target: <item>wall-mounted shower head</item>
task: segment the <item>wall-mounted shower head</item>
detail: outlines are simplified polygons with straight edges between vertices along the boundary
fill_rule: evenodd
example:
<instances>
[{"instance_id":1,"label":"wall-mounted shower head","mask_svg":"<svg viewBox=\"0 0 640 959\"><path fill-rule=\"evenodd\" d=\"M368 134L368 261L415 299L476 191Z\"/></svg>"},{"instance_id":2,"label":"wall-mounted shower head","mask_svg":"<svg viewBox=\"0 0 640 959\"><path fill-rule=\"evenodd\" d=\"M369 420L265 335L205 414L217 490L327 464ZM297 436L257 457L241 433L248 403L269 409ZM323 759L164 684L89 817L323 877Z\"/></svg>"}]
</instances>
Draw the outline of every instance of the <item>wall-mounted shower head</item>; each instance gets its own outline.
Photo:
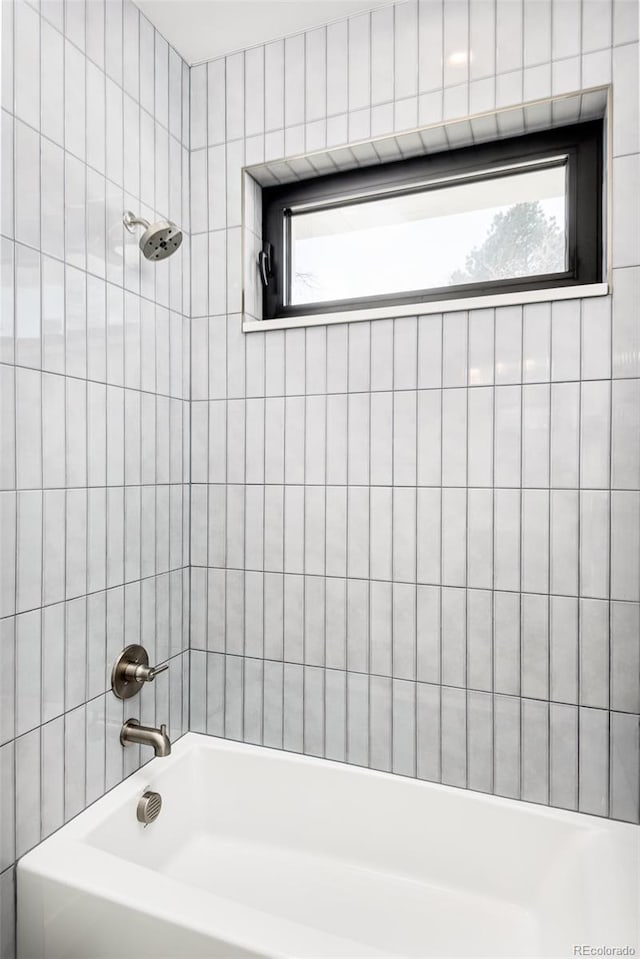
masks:
<instances>
[{"instance_id":1,"label":"wall-mounted shower head","mask_svg":"<svg viewBox=\"0 0 640 959\"><path fill-rule=\"evenodd\" d=\"M137 226L144 227L144 232L139 242L140 249L147 260L157 261L168 257L178 249L182 242L182 231L173 223L169 221L160 221L152 225L146 220L136 216L130 211L125 211L123 218L123 223L129 232L133 233Z\"/></svg>"}]
</instances>

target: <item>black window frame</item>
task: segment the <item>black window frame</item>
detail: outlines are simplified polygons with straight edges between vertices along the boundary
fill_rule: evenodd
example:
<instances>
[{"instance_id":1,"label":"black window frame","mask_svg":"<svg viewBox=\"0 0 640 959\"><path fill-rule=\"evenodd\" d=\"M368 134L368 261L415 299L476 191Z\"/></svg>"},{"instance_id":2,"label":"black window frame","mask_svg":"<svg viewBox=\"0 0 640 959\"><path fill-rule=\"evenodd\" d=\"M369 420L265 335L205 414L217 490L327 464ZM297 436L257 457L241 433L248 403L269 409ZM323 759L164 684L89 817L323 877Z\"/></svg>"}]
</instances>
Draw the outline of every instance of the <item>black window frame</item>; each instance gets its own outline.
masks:
<instances>
[{"instance_id":1,"label":"black window frame","mask_svg":"<svg viewBox=\"0 0 640 959\"><path fill-rule=\"evenodd\" d=\"M576 124L456 149L264 188L262 194L263 251L261 272L263 276L263 320L313 316L331 313L377 308L393 307L496 294L585 285L602 282L604 266L603 245L603 210L604 120L592 120ZM409 193L424 189L429 181L449 177L491 178L499 175L498 168L525 163L541 163L559 155L567 155L568 238L567 249L567 272L479 282L407 292L296 305L286 304L283 293L288 278L285 240L292 207L316 203L342 205L354 201L354 196L365 201L381 191Z\"/></svg>"}]
</instances>

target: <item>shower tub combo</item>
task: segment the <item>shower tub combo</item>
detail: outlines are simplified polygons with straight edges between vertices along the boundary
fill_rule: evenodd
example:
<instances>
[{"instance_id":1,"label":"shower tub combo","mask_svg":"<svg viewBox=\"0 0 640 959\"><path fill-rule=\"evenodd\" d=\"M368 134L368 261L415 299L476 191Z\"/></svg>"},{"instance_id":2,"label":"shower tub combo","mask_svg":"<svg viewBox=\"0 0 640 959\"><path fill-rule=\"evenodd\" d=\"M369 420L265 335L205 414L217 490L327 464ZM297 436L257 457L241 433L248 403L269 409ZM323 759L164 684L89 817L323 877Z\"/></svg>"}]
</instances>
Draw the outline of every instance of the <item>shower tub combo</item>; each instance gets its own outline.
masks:
<instances>
[{"instance_id":1,"label":"shower tub combo","mask_svg":"<svg viewBox=\"0 0 640 959\"><path fill-rule=\"evenodd\" d=\"M640 830L633 826L484 795L189 733L177 743L170 757L152 761L23 858L18 866L19 959L159 959L211 959L215 957L503 957L570 957L578 945L638 948ZM152 824L145 825L136 818L141 796L148 791L161 794L150 802Z\"/></svg>"}]
</instances>

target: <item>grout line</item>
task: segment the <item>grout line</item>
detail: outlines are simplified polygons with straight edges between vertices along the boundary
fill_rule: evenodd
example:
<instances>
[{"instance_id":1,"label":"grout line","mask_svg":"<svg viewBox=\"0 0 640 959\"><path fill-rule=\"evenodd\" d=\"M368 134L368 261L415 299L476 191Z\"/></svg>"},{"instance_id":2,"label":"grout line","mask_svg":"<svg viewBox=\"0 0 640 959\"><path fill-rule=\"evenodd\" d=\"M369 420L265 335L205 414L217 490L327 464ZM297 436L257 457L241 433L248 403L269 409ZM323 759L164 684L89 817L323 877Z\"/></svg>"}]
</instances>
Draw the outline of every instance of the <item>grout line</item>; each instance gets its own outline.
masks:
<instances>
[{"instance_id":1,"label":"grout line","mask_svg":"<svg viewBox=\"0 0 640 959\"><path fill-rule=\"evenodd\" d=\"M16 842L17 830L17 802L18 766L15 745L12 749L11 761L13 781L10 799L11 837L11 858L16 860L17 846ZM19 509L17 493L15 499L15 516L12 523L14 540L15 563L14 568L13 599L14 610L18 609L19 573L18 565L19 535ZM18 691L18 663L17 624L13 626L13 687L14 691L13 714L13 737L15 740L17 729ZM17 333L15 319L15 304L17 297L17 262L15 242L13 239L11 273L14 311L13 326L13 362L17 360L16 349ZM14 475L17 486L18 465L17 456L17 377L14 369L13 382L14 414L13 437L16 454L14 460ZM14 120L12 126L11 161L12 165L13 187L15 192L17 149L16 125ZM11 58L15 73L15 6L12 18ZM16 206L14 197L12 204L11 232L14 238L16 233ZM13 106L15 111L15 75L13 79ZM13 887L14 899L18 896L14 877Z\"/></svg>"},{"instance_id":2,"label":"grout line","mask_svg":"<svg viewBox=\"0 0 640 959\"><path fill-rule=\"evenodd\" d=\"M489 652L489 668L491 679L491 752L490 793L495 794L496 771L495 766L496 744L495 703L495 541L496 537L495 520L496 516L495 501L495 492L492 491L490 505L491 564L490 581L490 624L491 634ZM496 310L492 309L493 335L491 393L491 481L494 482L495 474L495 400L497 353L497 323ZM520 311L520 339L522 342L522 311Z\"/></svg>"},{"instance_id":3,"label":"grout line","mask_svg":"<svg viewBox=\"0 0 640 959\"><path fill-rule=\"evenodd\" d=\"M84 103L84 164L83 168L84 188L84 215L83 219L84 241L84 263L86 268L88 260L89 235L88 226L88 192L86 159L88 151L87 122L87 98L86 94L87 60L83 59ZM88 692L89 649L88 642L85 646L83 705L84 715L83 731L84 739L83 785L82 806L86 806L87 781L88 729L86 703ZM89 431L88 384L84 385L84 473L88 487L89 441ZM85 318L84 325L84 352L83 365L86 374L88 370L88 286L85 275L83 286L84 298L83 302ZM85 595L88 588L89 553L89 499L87 491L85 497L86 534L85 541ZM83 12L84 46L86 50L86 7ZM87 628L87 598L83 599L85 628ZM41 789L44 777L41 773ZM126 512L123 519L126 525Z\"/></svg>"},{"instance_id":4,"label":"grout line","mask_svg":"<svg viewBox=\"0 0 640 959\"><path fill-rule=\"evenodd\" d=\"M64 680L62 688L64 710L62 733L63 788L62 799L62 809L63 823L67 821L67 771L66 760L67 722L66 718L68 663L67 624L68 574L69 554L69 492L67 488L69 468L68 390L68 385L65 377L64 388L65 485L64 552L64 595L65 599L63 652ZM65 221L62 237L65 264L62 279L64 314L62 338L63 361L62 359L63 374L66 378L67 366L67 339L68 335L67 312L68 279L67 272L68 247L67 238L67 162L66 158L67 136L66 104L67 84L67 53L66 24L67 10L66 5L63 11L62 70L63 98L65 105L62 118L62 138L64 151L63 162L62 196ZM106 535L105 537L105 571L106 569Z\"/></svg>"},{"instance_id":5,"label":"grout line","mask_svg":"<svg viewBox=\"0 0 640 959\"><path fill-rule=\"evenodd\" d=\"M465 528L464 583L465 587L464 596L464 653L462 667L465 689L468 689L469 621L469 552L468 547L469 525L469 393L466 389L465 418ZM465 788L468 788L469 780L470 755L469 695L467 691L465 698ZM466 311L466 326L465 387L469 386L471 356L470 343L471 326L470 322L469 311ZM467 50L469 42L467 38Z\"/></svg>"},{"instance_id":6,"label":"grout line","mask_svg":"<svg viewBox=\"0 0 640 959\"><path fill-rule=\"evenodd\" d=\"M39 711L40 726L42 724L42 715L44 700L44 626L42 612L39 614L39 692L40 696ZM43 492L41 499L41 533L42 559L40 573L40 597L43 604L45 595L45 564L44 560L46 545L45 541L46 521L46 514L45 497ZM44 487L44 408L42 388L42 375L40 375L40 398L41 402L40 415L40 482ZM39 834L42 838L42 814L44 806L44 794L43 790L44 776L44 762L41 748L40 753L40 780L39 784L40 800L39 808L40 818ZM42 18L38 19L38 32L40 63L42 62ZM42 246L42 207L40 207L40 216L38 226L38 247ZM42 362L43 349L42 308L41 310L40 321L40 358ZM42 142L39 138L38 147L38 162L40 174L42 170ZM39 126L42 127L42 98L39 90ZM39 276L40 288L42 291L42 261L40 257L39 266ZM15 409L17 434L18 409L16 401ZM16 684L15 691L17 705L18 695L18 688ZM17 485L17 456L16 458L16 487ZM16 541L16 556L19 547ZM17 451L17 435L16 436L16 453Z\"/></svg>"},{"instance_id":7,"label":"grout line","mask_svg":"<svg viewBox=\"0 0 640 959\"><path fill-rule=\"evenodd\" d=\"M371 748L373 728L372 723L371 696L371 634L372 630L371 617L371 542L372 520L371 497L372 449L372 417L371 395L370 391L368 405L368 469L367 473L369 482L368 497L368 578L367 601L367 636L366 659L368 680L367 685L367 768L372 768L371 755ZM373 360L372 327L369 322L368 326L368 385L371 390Z\"/></svg>"},{"instance_id":8,"label":"grout line","mask_svg":"<svg viewBox=\"0 0 640 959\"><path fill-rule=\"evenodd\" d=\"M546 426L548 436L546 452L547 462L547 481L550 485L548 508L548 570L547 591L548 591L546 624L547 636L546 663L546 682L547 700L551 700L552 661L551 656L552 630L552 578L553 574L552 563L552 550L553 494L551 487L551 439L552 435L551 422L551 386L549 385L545 392L548 412ZM547 803L551 806L552 788L552 724L551 709L549 704L547 711ZM579 558L579 543L577 555Z\"/></svg>"},{"instance_id":9,"label":"grout line","mask_svg":"<svg viewBox=\"0 0 640 959\"><path fill-rule=\"evenodd\" d=\"M161 569L154 573L124 582L118 582L103 588L59 599L41 606L31 607L0 617L0 623L41 609L45 609L80 598L111 592L136 583L159 578L182 570L206 568L197 563L191 566L179 566L168 569ZM415 582L398 579L383 580L379 579L370 580L361 576L339 576L331 574L324 577L320 574L286 571L279 569L248 569L245 571L284 576L302 576L348 581L379 582L384 584L415 585L433 588L445 588L453 590L464 590L464 586L438 582ZM552 598L559 598L591 600L599 602L609 602L608 597L558 593L553 593ZM490 587L470 587L474 592L495 593L506 595L520 595L521 591L517 589L501 589L495 590ZM634 607L640 605L636 600L615 599L611 601ZM245 567L221 566L213 569L243 572ZM547 593L530 590L522 593L523 596L547 596Z\"/></svg>"},{"instance_id":10,"label":"grout line","mask_svg":"<svg viewBox=\"0 0 640 959\"><path fill-rule=\"evenodd\" d=\"M580 743L581 739L580 730L580 720L582 705L582 636L583 608L580 593L582 577L581 565L582 537L582 511L581 507L582 497L581 481L582 477L582 411L583 387L582 382L578 388L577 448L576 467L577 474L578 504L577 584L578 596L576 606L576 638L577 642L576 683L576 696L578 712L577 739L576 745L577 757L577 773L576 808L580 810L581 800L580 771ZM580 343L579 365L582 370L582 343ZM582 311L580 311L580 337L582 337ZM553 350L553 336L551 336L551 351ZM552 351L550 357L550 369L553 356ZM553 312L551 308L551 318L553 323ZM608 592L610 596L610 582Z\"/></svg>"},{"instance_id":11,"label":"grout line","mask_svg":"<svg viewBox=\"0 0 640 959\"><path fill-rule=\"evenodd\" d=\"M440 471L439 524L439 560L440 580L442 579L443 561L443 513L442 509L443 499L444 441L444 330L443 316L441 313L439 318L440 328L439 342L440 348ZM443 738L442 734L443 708L442 695L443 687L443 611L442 588L441 585L438 590L438 678L440 687L438 731L439 737L439 782L443 781L442 771L443 767ZM442 28L444 32L444 18L442 18L443 24Z\"/></svg>"},{"instance_id":12,"label":"grout line","mask_svg":"<svg viewBox=\"0 0 640 959\"><path fill-rule=\"evenodd\" d=\"M66 379L108 387L126 392L134 392L172 401L187 402L189 398L184 396L158 391L152 391L134 387L130 387L112 380L99 380L88 377L79 376L43 367L36 367L23 363L9 363L0 361L0 367L19 369L38 372L52 376L60 376ZM577 384L593 382L611 382L611 377L600 377L587 378L578 377L571 379L547 379L495 384L497 389L502 390L513 386L536 385L560 385ZM307 395L320 396L359 395L374 393L389 393L390 389L379 389L377 390L363 390L337 391L322 393L311 393ZM285 399L291 397L306 397L306 393L292 393L290 394L261 394L251 398ZM184 321L190 319L166 307L140 296L139 299L158 307L158 311L164 311ZM421 387L417 390L405 389L394 390L393 392L400 394L408 392L429 392L440 391L442 387ZM486 388L486 384L470 384L465 387L444 387L445 391L458 389L479 390ZM194 399L193 403L222 403L227 401L223 396L209 399L203 398ZM637 382L640 378L637 376L613 377L613 382L624 381ZM219 319L227 316L227 314L219 314L209 317L193 317L193 319ZM116 285L108 284L125 293L133 292ZM57 259L56 261L73 270L78 269ZM16 246L27 249L34 249L17 242ZM270 333L287 332L280 330L275 330ZM239 400L246 400L248 397L238 397ZM87 274L89 278L94 278L94 274ZM400 317L397 320L412 319ZM433 316L440 316L443 314L433 314ZM48 258L48 254L40 254ZM507 311L514 307L506 307ZM301 326L299 329L309 329Z\"/></svg>"},{"instance_id":13,"label":"grout line","mask_svg":"<svg viewBox=\"0 0 640 959\"><path fill-rule=\"evenodd\" d=\"M306 619L307 605L307 578L304 574L307 566L307 490L306 486L307 466L306 462L308 442L307 429L307 403L306 398L301 405L303 429L302 454L302 527L301 531L302 547L302 568L303 572L302 581L302 660L306 663L307 643L307 623ZM305 704L306 700L305 690L307 685L307 670L303 668L302 682L303 686L301 709L302 735L302 752L307 753L307 737ZM307 329L300 336L302 344L302 374L306 386L307 338Z\"/></svg>"},{"instance_id":14,"label":"grout line","mask_svg":"<svg viewBox=\"0 0 640 959\"><path fill-rule=\"evenodd\" d=\"M614 713L627 716L640 716L638 712L631 710L612 710L607 707L601 706L580 707L574 702L559 699L550 701L542 697L528 696L524 697L516 693L504 693L495 694L502 698L515 702L525 701L569 707L573 709L585 709L594 710L601 714ZM370 673L361 670L327 666L319 667L312 663L306 663L299 660L279 659L268 657L263 662L299 668L321 668L331 673L346 673L358 676L368 676L393 682L394 678L391 673L374 672ZM467 691L490 696L491 690L484 687L476 686L465 687L451 684L443 684L418 680L398 679L394 681L410 683L415 686L427 686L437 689L441 688L461 692ZM245 656L239 653L220 654L209 650L194 650L209 656L225 655L235 659L242 659L260 661L260 657ZM176 653L172 659L177 659L183 653ZM97 699L107 693L101 693L92 699ZM20 735L17 739L38 727L32 729Z\"/></svg>"},{"instance_id":15,"label":"grout line","mask_svg":"<svg viewBox=\"0 0 640 959\"><path fill-rule=\"evenodd\" d=\"M523 790L524 734L524 718L522 688L523 636L523 596L522 591L524 571L524 504L523 481L524 439L523 423L524 403L524 393L525 383L518 386L520 411L519 422L519 470L520 482L518 491L519 497L518 517L519 521L518 548L518 559L519 567L518 582L519 586L518 599L518 688L519 702L518 718L519 728L518 733L519 751L517 773L518 781L516 798L521 799ZM525 368L524 351L524 329L525 321L524 310L522 310L522 327L520 366L523 381ZM551 377L551 355L550 353L549 368ZM551 342L551 319L550 321L550 344Z\"/></svg>"},{"instance_id":16,"label":"grout line","mask_svg":"<svg viewBox=\"0 0 640 959\"><path fill-rule=\"evenodd\" d=\"M417 586L418 574L419 534L419 501L418 492L416 487L415 499L415 526L416 532L414 569L416 584L413 599L413 676L417 683L419 673L418 666L419 631L418 620L418 590ZM415 322L415 377L416 391L414 408L415 412L415 429L414 434L415 448L414 473L417 487L419 471L420 427L420 414L417 389L419 381L420 369L420 326L417 316ZM413 753L413 766L414 776L418 776L419 763L418 758L418 740L419 718L417 687L414 694L413 713L414 730ZM416 75L418 70L419 58L416 49ZM418 5L416 5L416 22L418 15Z\"/></svg>"},{"instance_id":17,"label":"grout line","mask_svg":"<svg viewBox=\"0 0 640 959\"><path fill-rule=\"evenodd\" d=\"M267 447L266 439L267 435L267 404L266 399L262 397L262 423L263 427L262 468L262 476L266 481ZM266 592L266 579L263 574L262 581L262 634L261 639L262 659L265 660L266 603L267 599ZM266 482L262 497L262 550L263 566L266 566ZM265 711L265 672L263 663L261 677L262 681L261 698L260 743L264 745ZM263 383L266 387L266 339L262 336L262 375ZM263 71L263 92L265 88ZM264 56L263 58L263 70L264 72ZM264 115L264 101L263 103L263 117Z\"/></svg>"}]
</instances>

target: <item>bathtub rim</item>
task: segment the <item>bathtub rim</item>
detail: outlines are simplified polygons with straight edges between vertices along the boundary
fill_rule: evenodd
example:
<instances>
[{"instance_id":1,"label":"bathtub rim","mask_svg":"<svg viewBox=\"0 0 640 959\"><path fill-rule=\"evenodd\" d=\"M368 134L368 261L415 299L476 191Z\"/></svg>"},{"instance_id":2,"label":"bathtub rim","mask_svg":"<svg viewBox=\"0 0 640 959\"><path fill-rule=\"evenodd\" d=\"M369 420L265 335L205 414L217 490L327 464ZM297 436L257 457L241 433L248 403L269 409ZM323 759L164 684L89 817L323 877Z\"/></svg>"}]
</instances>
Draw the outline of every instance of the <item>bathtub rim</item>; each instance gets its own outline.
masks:
<instances>
[{"instance_id":1,"label":"bathtub rim","mask_svg":"<svg viewBox=\"0 0 640 959\"><path fill-rule=\"evenodd\" d=\"M376 780L387 783L396 781L414 784L418 788L465 803L469 802L531 815L584 829L599 829L629 832L629 838L640 838L640 825L595 814L552 806L527 800L502 796L466 787L454 786L417 777L348 763L344 761L307 755L274 747L252 744L187 730L173 745L169 757L152 758L110 789L50 835L20 857L19 864L58 838L63 829L68 838L84 838L101 820L149 786L148 779L168 770L183 758L199 749L251 756L264 757L266 753L273 761L284 765L299 764L314 767L329 766L353 778Z\"/></svg>"}]
</instances>

